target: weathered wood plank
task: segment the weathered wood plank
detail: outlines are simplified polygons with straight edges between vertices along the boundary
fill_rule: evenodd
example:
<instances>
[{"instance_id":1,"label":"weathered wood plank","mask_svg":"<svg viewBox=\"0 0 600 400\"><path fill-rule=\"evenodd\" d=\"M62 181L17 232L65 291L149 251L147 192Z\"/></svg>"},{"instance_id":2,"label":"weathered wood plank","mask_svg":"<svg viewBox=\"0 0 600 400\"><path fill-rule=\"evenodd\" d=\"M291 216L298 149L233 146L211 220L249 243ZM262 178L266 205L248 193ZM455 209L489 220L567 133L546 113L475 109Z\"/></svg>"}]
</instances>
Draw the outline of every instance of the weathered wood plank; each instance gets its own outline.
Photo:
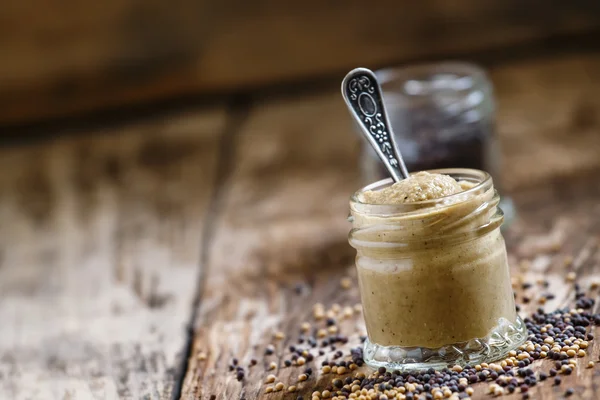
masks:
<instances>
[{"instance_id":1,"label":"weathered wood plank","mask_svg":"<svg viewBox=\"0 0 600 400\"><path fill-rule=\"evenodd\" d=\"M596 301L595 312L598 312L600 296L597 290L588 290L592 282L600 282L600 188L597 178L600 169L581 176L559 177L542 186L519 192L515 197L520 216L505 234L513 278L518 284L515 289L522 316L532 314L539 306L548 311L574 306L574 284L578 282ZM573 398L594 399L600 397L599 388L594 383L600 376L598 368L591 370L585 368L589 360L597 361L600 355L600 346L595 339L587 356L578 360L578 367L571 376L561 375L563 383L559 386L553 386L551 382L542 383L530 389L531 399L562 399L567 388L573 388L576 392ZM533 365L534 370L547 372L553 365L553 361L536 361ZM541 304L540 298L550 292L556 297ZM576 282L570 282L565 278L569 272L576 272ZM485 386L478 385L477 393L483 396ZM520 283L532 283L532 288L523 289ZM520 393L505 397L511 399L521 399ZM548 288L540 284L544 280L549 282Z\"/></svg>"},{"instance_id":2,"label":"weathered wood plank","mask_svg":"<svg viewBox=\"0 0 600 400\"><path fill-rule=\"evenodd\" d=\"M206 284L199 309L194 346L182 394L183 399L209 399L213 395L220 399L294 398L296 394L262 394L266 386L262 381L268 373L274 373L285 385L294 384L304 367L285 367L283 361L290 358L289 345L296 344L301 323L308 320L314 327L325 328L325 323L312 320L312 305L319 302L331 308L334 304L353 305L359 300L355 283L348 291L340 288L341 277L353 278L353 250L345 243L349 226L346 222L348 195L358 187L357 144L339 94L333 93L314 98L306 98L283 104L260 104L235 140L231 177L226 180L209 255ZM511 228L508 238L512 266L515 272L523 259L534 264L524 279L546 276L552 281L549 290L560 295L546 306L552 308L565 301L570 286L564 282L564 260L565 256L582 257L580 275L582 281L600 274L597 245L600 216L597 200L600 195L595 175L569 184L570 177L589 171L600 171L599 160L590 156L598 140L591 134L598 128L593 122L576 132L583 139L572 142L568 153L549 153L573 135L571 122L572 103L561 100L560 117L538 129L530 120L545 122L543 113L530 114L516 112L528 99L529 91L511 82L521 82L529 75L538 96L539 110L547 110L543 103L554 100L555 89L547 88L548 76L557 71L574 72L596 64L594 59L590 64L567 63L527 64L518 68L493 71L493 77L499 87L501 113L500 132L504 145L508 187L523 189L534 182L526 172L531 169L538 185L562 176L561 180L530 193L520 192L515 196L521 217ZM547 384L532 391L543 398L560 398L566 386L574 386L584 399L599 395L591 380L595 373L580 365L577 373L565 379L565 385L555 389ZM354 314L340 323L340 330L351 339L347 345L335 345L345 352L359 343L357 334L362 328L361 316ZM313 387L322 388L331 382L331 376L315 375L298 386L305 399ZM559 87L572 98L588 91L590 81L581 80L571 89L565 77ZM235 371L229 371L234 357L245 370L244 380L237 382ZM334 352L327 346L325 354L308 363L316 371L325 358L331 359ZM548 232L562 240L562 247L555 254L555 244L546 245ZM265 357L264 350L270 344L276 345L276 354ZM532 154L528 158L515 153L521 145ZM527 240L537 246L538 252L528 254ZM275 340L272 333L281 330L286 339ZM591 357L597 359L599 350L595 344ZM258 361L257 366L248 367L252 357ZM294 290L298 282L303 284L299 293ZM271 361L278 366L267 373ZM518 132L511 131L510 126L522 127ZM547 368L547 364L538 363L535 368ZM574 153L584 155L579 159L573 158ZM569 162L568 172L561 169ZM548 125L554 128L548 135Z\"/></svg>"},{"instance_id":3,"label":"weathered wood plank","mask_svg":"<svg viewBox=\"0 0 600 400\"><path fill-rule=\"evenodd\" d=\"M348 193L358 185L356 173L357 151L356 143L348 133L350 125L337 93L330 96L311 98L282 105L260 105L236 138L232 174L226 183L227 191L219 201L220 207L207 269L207 278L199 313L195 346L184 388L183 398L209 398L212 393L222 398L257 398L266 365L271 361L282 362L277 356L263 358L262 354L274 331L297 332L295 324L310 313L310 305L333 287L321 285L325 276L336 276L351 263L352 255L345 237L348 229L346 221ZM241 365L247 366L252 357L257 357L258 365L249 369L249 377L240 385L228 368L233 357L239 357ZM300 295L294 293L294 283L305 281L321 286L324 292L312 288L310 294ZM201 351L208 356L207 361L196 358ZM315 270L321 270L323 274L315 275ZM284 339L283 344L292 344Z\"/></svg>"},{"instance_id":4,"label":"weathered wood plank","mask_svg":"<svg viewBox=\"0 0 600 400\"><path fill-rule=\"evenodd\" d=\"M191 318L192 304L199 276L198 262L202 226L213 191L219 137L225 121L223 109L198 112L78 136L73 135L29 147L3 148L0 155L0 322L0 399L169 399L187 340L186 325Z\"/></svg>"},{"instance_id":5,"label":"weathered wood plank","mask_svg":"<svg viewBox=\"0 0 600 400\"><path fill-rule=\"evenodd\" d=\"M216 1L179 1L176 7L161 1L108 1L101 5L88 1L53 1L30 0L3 2L0 8L0 122L22 121L35 117L53 116L193 93L215 93L340 73L358 65L373 67L410 60L507 47L541 41L563 35L593 33L600 27L598 2L583 0L557 3L545 8L535 1L504 0L447 2L443 0L407 1L381 0L366 7L362 1L327 2L312 0L294 3L271 0L254 1L251 6L240 0ZM56 12L68 8L68 13Z\"/></svg>"}]
</instances>

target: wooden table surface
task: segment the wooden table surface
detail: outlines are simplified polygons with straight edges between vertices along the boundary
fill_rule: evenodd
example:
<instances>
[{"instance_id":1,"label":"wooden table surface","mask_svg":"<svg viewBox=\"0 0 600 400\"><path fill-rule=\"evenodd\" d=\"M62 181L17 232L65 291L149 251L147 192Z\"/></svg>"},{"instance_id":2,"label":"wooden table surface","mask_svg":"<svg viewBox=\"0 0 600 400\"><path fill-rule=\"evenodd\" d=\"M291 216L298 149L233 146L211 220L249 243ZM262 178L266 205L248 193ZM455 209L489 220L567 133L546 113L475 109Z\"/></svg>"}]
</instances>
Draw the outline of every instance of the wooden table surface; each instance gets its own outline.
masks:
<instances>
[{"instance_id":1,"label":"wooden table surface","mask_svg":"<svg viewBox=\"0 0 600 400\"><path fill-rule=\"evenodd\" d=\"M310 321L314 303L352 305L359 301L353 270L353 250L347 243L348 195L361 185L358 164L359 147L339 93L333 90L315 95L268 99L238 107L219 105L90 130L73 127L52 139L0 149L0 399L211 399L294 399L328 383L329 377L315 374L293 394L263 394L267 365L277 362L275 373L286 385L294 381L302 368L283 365L304 321ZM505 233L514 277L533 281L541 276L549 280L556 298L544 306L550 310L571 302L573 284L565 281L566 272L574 271L584 288L600 276L600 100L600 55L587 55L506 65L491 70L499 101L499 130L503 153L503 184L517 204L519 217ZM532 389L532 398L560 399L568 386L576 390L574 398L600 399L597 369L587 370L581 360L578 369L558 388L545 383ZM351 335L347 348L357 345L362 318L356 315L340 324L341 331ZM234 357L245 367L254 357L258 362L240 383L228 368ZM586 360L599 358L600 346L595 342ZM264 348L275 343L276 355L264 356ZM351 289L341 289L340 279L350 277ZM539 306L534 301L521 311L525 314ZM286 334L282 341L272 339L277 330ZM534 368L547 369L550 363L539 361ZM476 385L476 398L482 398L483 387ZM318 366L329 353L309 363ZM540 290L528 289L535 299Z\"/></svg>"}]
</instances>

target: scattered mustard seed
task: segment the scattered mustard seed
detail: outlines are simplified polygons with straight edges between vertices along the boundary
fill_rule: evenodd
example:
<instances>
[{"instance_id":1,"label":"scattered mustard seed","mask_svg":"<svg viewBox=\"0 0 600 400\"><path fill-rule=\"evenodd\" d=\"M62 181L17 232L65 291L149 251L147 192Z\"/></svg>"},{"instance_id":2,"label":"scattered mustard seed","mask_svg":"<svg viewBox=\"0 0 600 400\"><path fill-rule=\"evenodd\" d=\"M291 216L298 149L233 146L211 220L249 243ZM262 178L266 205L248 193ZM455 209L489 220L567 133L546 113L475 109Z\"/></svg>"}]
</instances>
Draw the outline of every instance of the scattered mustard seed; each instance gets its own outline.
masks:
<instances>
[{"instance_id":1,"label":"scattered mustard seed","mask_svg":"<svg viewBox=\"0 0 600 400\"><path fill-rule=\"evenodd\" d=\"M571 265L573 262L573 257L569 255L564 258L564 265L567 266Z\"/></svg>"},{"instance_id":2,"label":"scattered mustard seed","mask_svg":"<svg viewBox=\"0 0 600 400\"><path fill-rule=\"evenodd\" d=\"M340 286L344 289L348 289L352 286L352 282L350 278L348 277L343 277L340 281Z\"/></svg>"},{"instance_id":3,"label":"scattered mustard seed","mask_svg":"<svg viewBox=\"0 0 600 400\"><path fill-rule=\"evenodd\" d=\"M311 324L307 322L303 322L301 326L301 331L305 333L309 332L311 328Z\"/></svg>"},{"instance_id":4,"label":"scattered mustard seed","mask_svg":"<svg viewBox=\"0 0 600 400\"><path fill-rule=\"evenodd\" d=\"M344 318L348 318L352 317L353 313L354 313L352 308L350 307L344 307L343 312L343 316Z\"/></svg>"},{"instance_id":5,"label":"scattered mustard seed","mask_svg":"<svg viewBox=\"0 0 600 400\"><path fill-rule=\"evenodd\" d=\"M274 339L279 340L283 340L285 338L285 334L281 331L279 331L274 334Z\"/></svg>"}]
</instances>

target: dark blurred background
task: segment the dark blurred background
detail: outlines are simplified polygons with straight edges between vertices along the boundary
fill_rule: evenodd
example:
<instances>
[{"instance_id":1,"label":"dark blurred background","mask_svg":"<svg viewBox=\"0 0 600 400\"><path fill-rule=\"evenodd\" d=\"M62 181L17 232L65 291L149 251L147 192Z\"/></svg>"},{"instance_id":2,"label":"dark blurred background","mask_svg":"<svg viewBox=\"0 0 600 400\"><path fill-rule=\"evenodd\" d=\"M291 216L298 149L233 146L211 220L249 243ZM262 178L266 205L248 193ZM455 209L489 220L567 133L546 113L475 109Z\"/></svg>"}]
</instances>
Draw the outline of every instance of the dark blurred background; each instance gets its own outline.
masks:
<instances>
[{"instance_id":1,"label":"dark blurred background","mask_svg":"<svg viewBox=\"0 0 600 400\"><path fill-rule=\"evenodd\" d=\"M590 50L600 47L600 2L593 0L557 1L523 0L421 0L381 0L374 2L350 0L307 0L300 2L272 0L185 0L173 2L150 0L107 0L102 2L78 1L9 0L0 6L0 126L17 126L104 110L121 110L185 98L208 102L227 96L306 87L306 83L338 81L344 72L358 65L374 68L417 61L456 58L468 59L489 65L509 59L535 57L550 53Z\"/></svg>"}]
</instances>

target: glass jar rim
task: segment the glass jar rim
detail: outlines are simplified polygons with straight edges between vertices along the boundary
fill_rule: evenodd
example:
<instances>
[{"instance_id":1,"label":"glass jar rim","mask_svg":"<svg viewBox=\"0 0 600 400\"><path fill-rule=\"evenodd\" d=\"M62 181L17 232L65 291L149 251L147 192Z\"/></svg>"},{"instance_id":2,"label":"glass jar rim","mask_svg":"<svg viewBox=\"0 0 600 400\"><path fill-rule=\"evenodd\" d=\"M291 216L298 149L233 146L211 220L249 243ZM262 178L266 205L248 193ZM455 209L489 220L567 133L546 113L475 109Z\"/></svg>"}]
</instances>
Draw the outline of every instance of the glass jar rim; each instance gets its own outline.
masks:
<instances>
[{"instance_id":1,"label":"glass jar rim","mask_svg":"<svg viewBox=\"0 0 600 400\"><path fill-rule=\"evenodd\" d=\"M476 194L485 192L493 187L493 183L492 178L489 173L481 170L464 168L445 168L441 169L425 170L424 172L449 175L458 180L466 180L476 183L473 187L461 192L431 200L427 200L409 203L395 204L376 204L363 202L360 198L362 193L369 190L379 190L391 185L395 182L390 178L383 179L369 184L358 190L351 196L350 203L351 208L360 213L372 215L392 215L405 214L417 211L423 211L434 207L455 205L466 201Z\"/></svg>"},{"instance_id":2,"label":"glass jar rim","mask_svg":"<svg viewBox=\"0 0 600 400\"><path fill-rule=\"evenodd\" d=\"M414 78L416 74L425 72L434 73L459 73L473 78L478 82L485 82L489 81L488 75L484 69L476 64L463 61L454 61L448 60L448 61L424 63L420 63L403 66L398 66L383 68L375 71L379 82L383 86L398 80L404 80Z\"/></svg>"}]
</instances>

